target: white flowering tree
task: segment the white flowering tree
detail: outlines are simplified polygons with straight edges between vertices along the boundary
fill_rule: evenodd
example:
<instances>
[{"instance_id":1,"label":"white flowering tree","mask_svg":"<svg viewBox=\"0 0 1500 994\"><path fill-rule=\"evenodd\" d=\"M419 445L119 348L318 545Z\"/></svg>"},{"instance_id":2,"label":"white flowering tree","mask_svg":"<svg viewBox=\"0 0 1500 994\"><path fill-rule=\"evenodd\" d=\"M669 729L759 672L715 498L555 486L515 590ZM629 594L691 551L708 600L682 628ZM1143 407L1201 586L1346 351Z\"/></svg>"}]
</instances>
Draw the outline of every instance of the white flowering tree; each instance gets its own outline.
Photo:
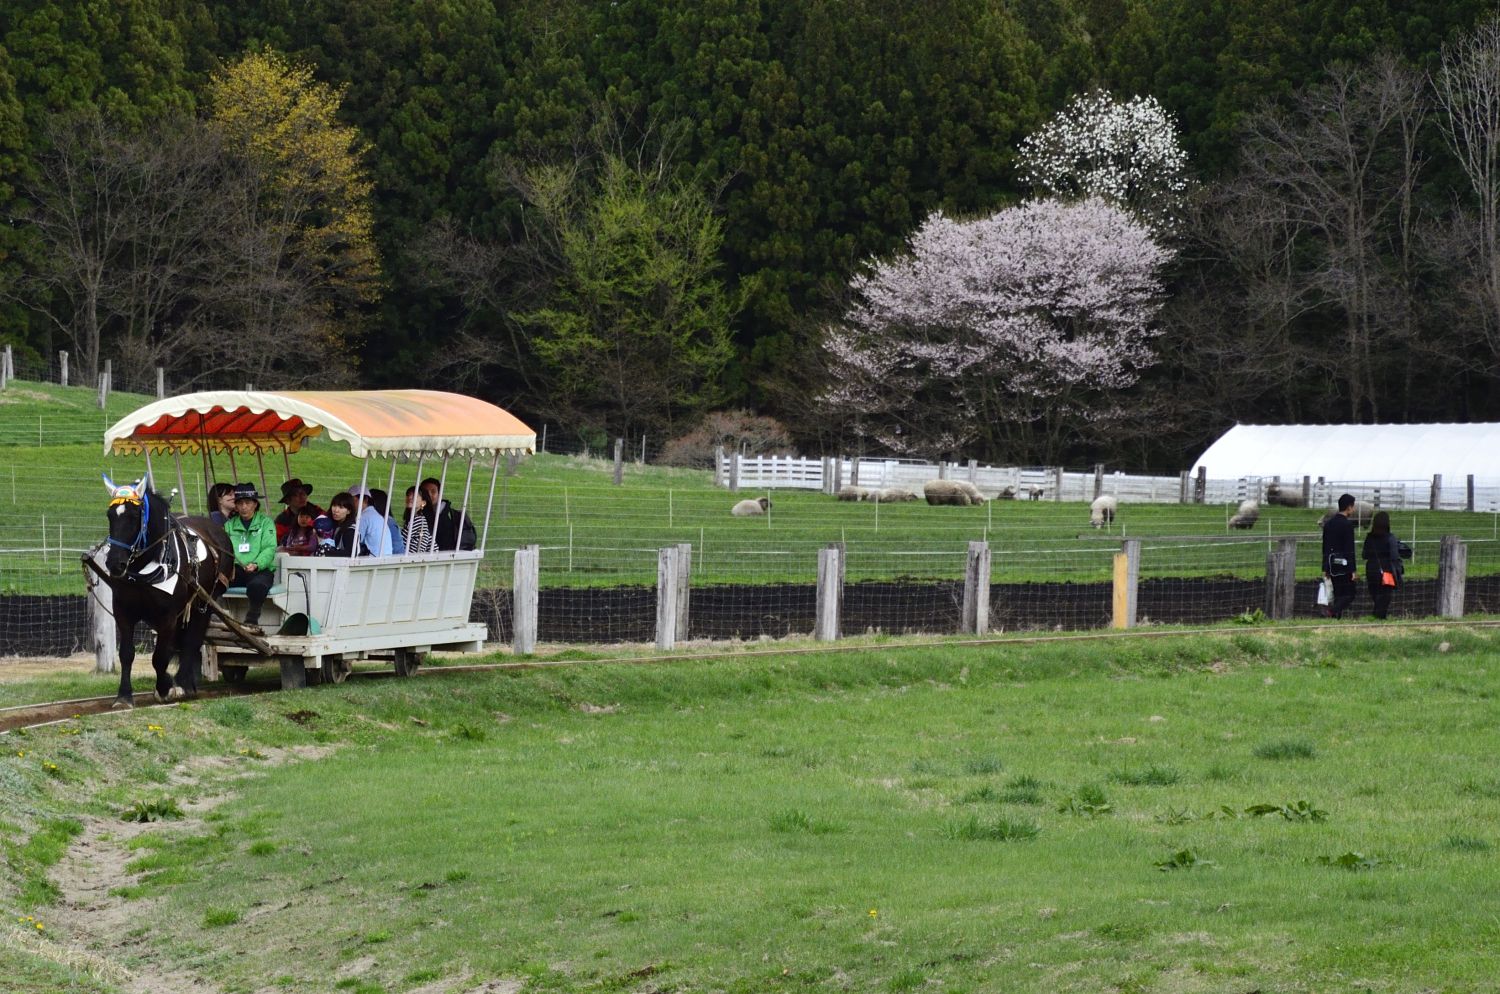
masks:
<instances>
[{"instance_id":1,"label":"white flowering tree","mask_svg":"<svg viewBox=\"0 0 1500 994\"><path fill-rule=\"evenodd\" d=\"M1159 233L1169 232L1180 218L1190 183L1187 158L1180 144L1175 123L1154 97L1134 97L1122 103L1102 89L1078 96L1020 145L1017 159L1022 180L1032 185L1040 194L1069 199L1096 197L1130 210Z\"/></svg>"},{"instance_id":2,"label":"white flowering tree","mask_svg":"<svg viewBox=\"0 0 1500 994\"><path fill-rule=\"evenodd\" d=\"M822 399L828 410L858 422L860 431L896 451L934 455L975 445L1012 458L1052 456L1079 424L1109 413L1112 393L1132 384L1154 357L1151 347L1160 292L1157 272L1170 256L1146 226L1119 208L1092 196L1076 203L1051 200L1029 203L966 222L935 213L911 237L907 253L874 265L850 285L854 300L841 321L824 336L833 383Z\"/></svg>"}]
</instances>

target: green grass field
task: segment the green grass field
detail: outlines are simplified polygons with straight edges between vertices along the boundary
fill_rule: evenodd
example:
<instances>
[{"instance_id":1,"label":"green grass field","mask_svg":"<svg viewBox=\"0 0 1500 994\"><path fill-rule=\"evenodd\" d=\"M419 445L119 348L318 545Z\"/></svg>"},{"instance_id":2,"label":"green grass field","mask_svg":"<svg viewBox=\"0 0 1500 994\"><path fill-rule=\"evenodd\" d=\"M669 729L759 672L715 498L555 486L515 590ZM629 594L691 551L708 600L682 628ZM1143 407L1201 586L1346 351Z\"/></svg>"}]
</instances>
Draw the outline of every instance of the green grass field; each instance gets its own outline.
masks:
<instances>
[{"instance_id":1,"label":"green grass field","mask_svg":"<svg viewBox=\"0 0 1500 994\"><path fill-rule=\"evenodd\" d=\"M1121 537L1143 538L1142 576L1263 576L1268 545L1280 536L1305 538L1301 568L1307 578L1317 574L1317 511L1266 507L1254 532L1228 533L1228 507L1127 504L1109 533L1092 531L1083 503L995 502L976 508L841 503L812 491L770 491L773 506L767 518L732 519L727 511L740 496L714 487L709 472L627 464L622 487L611 485L612 463L575 456L537 455L497 481L483 586L504 586L510 581L510 552L520 545L541 545L543 586L605 586L654 583L658 549L684 541L693 545L695 584L814 582L818 549L833 541L846 543L849 580L960 579L968 541L990 541L996 581L1105 581ZM76 553L102 539L104 502L100 473L131 480L145 472L144 460L102 455L103 418L89 441L66 445L11 445L0 447L8 465L0 468L0 550L32 550L24 554L0 553L0 593L78 593L82 588ZM1433 576L1438 538L1457 533L1470 541L1470 573L1500 572L1500 515L1394 510L1395 528L1419 551L1410 573L1414 579ZM336 443L317 440L292 459L292 472L314 485L315 502L360 481L362 466ZM29 424L57 404L47 390L24 389L0 394L0 440L10 437L6 426ZM202 464L184 467L187 508L203 508ZM233 473L221 455L213 476L259 480L261 467L241 456ZM488 466L473 479L468 506L481 513L491 488ZM153 463L161 489L177 486L177 472L168 458ZM277 496L284 471L280 459L265 465L268 488ZM401 465L394 490L401 493L418 479L416 465ZM463 504L464 471L450 470L449 491ZM389 464L372 465L371 486L388 487Z\"/></svg>"},{"instance_id":2,"label":"green grass field","mask_svg":"<svg viewBox=\"0 0 1500 994\"><path fill-rule=\"evenodd\" d=\"M1291 629L1183 637L745 657L655 666L595 666L368 684L218 702L37 731L0 754L10 922L48 921L47 864L76 813L165 812L229 788L234 795L202 819L162 820L132 842L137 857L116 891L137 910L121 949L96 948L141 969L186 967L225 990L408 992L447 979L455 992L502 980L527 991L1332 991L1493 991L1500 936L1492 913L1500 787L1495 771L1496 634L1489 630L1397 630L1329 635ZM0 971L20 993L57 990L60 968L13 942L0 947ZM293 744L333 749L325 758L274 767L258 757ZM71 971L81 990L113 992L109 982ZM201 773L192 785L171 773L189 759Z\"/></svg>"}]
</instances>

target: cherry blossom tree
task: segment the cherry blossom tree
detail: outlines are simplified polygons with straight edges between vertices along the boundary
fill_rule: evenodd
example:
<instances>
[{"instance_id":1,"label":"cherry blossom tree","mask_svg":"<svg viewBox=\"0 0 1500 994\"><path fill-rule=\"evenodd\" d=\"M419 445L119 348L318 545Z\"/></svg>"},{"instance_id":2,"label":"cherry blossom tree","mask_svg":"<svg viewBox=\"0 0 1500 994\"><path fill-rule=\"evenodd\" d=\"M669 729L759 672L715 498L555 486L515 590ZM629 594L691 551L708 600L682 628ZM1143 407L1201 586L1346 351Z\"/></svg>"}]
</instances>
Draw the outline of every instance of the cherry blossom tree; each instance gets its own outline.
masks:
<instances>
[{"instance_id":1,"label":"cherry blossom tree","mask_svg":"<svg viewBox=\"0 0 1500 994\"><path fill-rule=\"evenodd\" d=\"M1136 96L1122 104L1104 89L1077 96L1042 128L1023 141L1018 153L1020 176L1041 194L1065 198L1096 197L1131 211L1158 233L1170 231L1180 218L1190 184L1186 155L1179 142L1176 124L1153 96Z\"/></svg>"},{"instance_id":2,"label":"cherry blossom tree","mask_svg":"<svg viewBox=\"0 0 1500 994\"><path fill-rule=\"evenodd\" d=\"M1155 358L1151 346L1161 290L1157 273L1170 256L1143 223L1097 197L1073 203L1049 200L1028 203L968 222L935 212L912 234L906 254L874 264L851 284L853 300L841 321L824 335L833 384L821 398L829 414L855 420L861 433L898 452L936 455L976 446L1008 459L1047 458L1078 436L1079 427L1110 412L1114 393L1130 386Z\"/></svg>"}]
</instances>

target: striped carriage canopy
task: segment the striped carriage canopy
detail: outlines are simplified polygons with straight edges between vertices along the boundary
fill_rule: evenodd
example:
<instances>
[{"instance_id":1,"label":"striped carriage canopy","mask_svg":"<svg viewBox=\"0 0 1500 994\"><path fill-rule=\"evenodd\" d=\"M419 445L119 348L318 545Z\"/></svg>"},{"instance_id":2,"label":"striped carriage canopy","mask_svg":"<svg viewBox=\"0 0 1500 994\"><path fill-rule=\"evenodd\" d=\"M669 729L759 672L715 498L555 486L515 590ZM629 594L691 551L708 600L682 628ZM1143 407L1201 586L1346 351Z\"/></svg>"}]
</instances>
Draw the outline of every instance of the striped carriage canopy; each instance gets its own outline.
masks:
<instances>
[{"instance_id":1,"label":"striped carriage canopy","mask_svg":"<svg viewBox=\"0 0 1500 994\"><path fill-rule=\"evenodd\" d=\"M423 390L387 390L383 391L207 391L166 398L140 408L106 430L104 454L233 452L297 452L305 440L321 435L348 444L353 456L398 458L439 457L473 458L533 453L536 432L513 415L493 404L460 394Z\"/></svg>"}]
</instances>

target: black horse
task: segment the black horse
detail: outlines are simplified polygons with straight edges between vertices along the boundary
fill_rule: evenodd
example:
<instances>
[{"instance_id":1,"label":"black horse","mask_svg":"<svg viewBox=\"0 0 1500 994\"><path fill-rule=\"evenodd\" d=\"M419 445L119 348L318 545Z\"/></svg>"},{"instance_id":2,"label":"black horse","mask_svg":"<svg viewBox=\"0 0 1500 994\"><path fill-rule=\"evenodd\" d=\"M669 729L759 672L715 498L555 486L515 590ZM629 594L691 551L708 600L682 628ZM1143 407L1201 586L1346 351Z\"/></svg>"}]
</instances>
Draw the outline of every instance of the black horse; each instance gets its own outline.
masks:
<instances>
[{"instance_id":1,"label":"black horse","mask_svg":"<svg viewBox=\"0 0 1500 994\"><path fill-rule=\"evenodd\" d=\"M133 485L117 486L106 476L104 480L112 497L108 508L109 536L105 560L106 580L111 588L122 674L115 707L133 707L131 680L136 624L144 620L157 634L152 663L156 673L155 692L158 701L196 696L203 644L209 617L204 595L217 599L224 591L234 555L223 527L205 517L172 517L167 500L152 491L144 478ZM175 653L179 658L175 684L167 669Z\"/></svg>"}]
</instances>

